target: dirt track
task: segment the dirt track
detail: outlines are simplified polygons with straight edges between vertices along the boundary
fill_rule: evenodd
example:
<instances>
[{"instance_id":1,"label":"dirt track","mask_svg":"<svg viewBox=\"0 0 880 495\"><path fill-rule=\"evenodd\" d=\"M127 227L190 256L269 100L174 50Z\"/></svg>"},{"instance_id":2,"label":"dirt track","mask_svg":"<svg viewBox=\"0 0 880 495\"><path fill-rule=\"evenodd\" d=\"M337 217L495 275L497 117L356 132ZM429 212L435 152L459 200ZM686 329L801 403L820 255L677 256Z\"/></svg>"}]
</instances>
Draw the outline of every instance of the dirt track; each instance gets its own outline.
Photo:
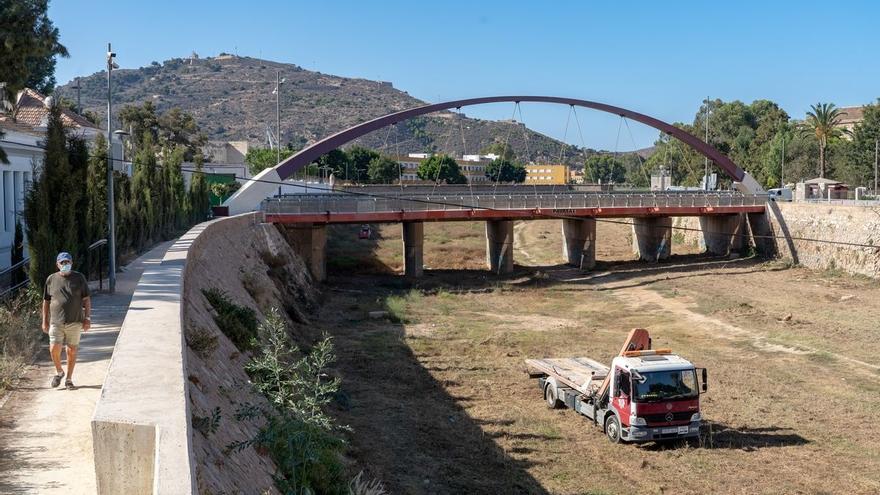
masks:
<instances>
[{"instance_id":1,"label":"dirt track","mask_svg":"<svg viewBox=\"0 0 880 495\"><path fill-rule=\"evenodd\" d=\"M690 254L660 265L629 262L628 228L609 224L599 225L599 268L587 275L558 265L558 224L536 221L517 227L517 241L529 254L517 253L517 261L541 266L519 268L515 276L500 282L486 272L472 269L482 264L481 225L455 224L454 236L437 223L426 228L428 276L412 289L396 275L369 274L332 278L317 326L336 336L345 391L337 414L352 427L351 454L398 493L880 493L880 429L875 420L880 400L880 375L874 355L878 333L875 316L880 310L880 283L751 260L720 260ZM526 356L585 355L608 361L630 327L649 327L658 346L668 346L710 370L710 390L702 402L708 428L700 447L614 446L583 418L567 410L547 410L522 364ZM379 257L371 262L372 271L394 271L398 262L388 255L399 249L399 226L380 229L381 239L371 245ZM386 306L388 296L403 296L390 302L405 323L366 319L366 311ZM455 242L469 256L458 257L430 248ZM336 249L354 256L345 232Z\"/></svg>"}]
</instances>

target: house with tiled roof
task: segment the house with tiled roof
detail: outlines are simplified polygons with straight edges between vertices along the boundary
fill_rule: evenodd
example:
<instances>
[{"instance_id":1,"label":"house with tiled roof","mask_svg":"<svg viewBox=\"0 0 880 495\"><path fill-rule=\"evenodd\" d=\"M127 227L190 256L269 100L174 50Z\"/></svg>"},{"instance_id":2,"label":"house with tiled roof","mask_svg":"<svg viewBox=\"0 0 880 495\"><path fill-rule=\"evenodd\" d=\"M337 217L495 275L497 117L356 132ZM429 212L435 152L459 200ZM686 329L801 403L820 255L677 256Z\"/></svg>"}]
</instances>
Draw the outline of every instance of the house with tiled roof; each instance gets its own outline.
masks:
<instances>
[{"instance_id":1,"label":"house with tiled roof","mask_svg":"<svg viewBox=\"0 0 880 495\"><path fill-rule=\"evenodd\" d=\"M857 106L855 107L840 107L840 120L836 127L848 131L844 136L845 139L851 139L851 134L854 130L855 126L863 120L864 106Z\"/></svg>"},{"instance_id":2,"label":"house with tiled roof","mask_svg":"<svg viewBox=\"0 0 880 495\"><path fill-rule=\"evenodd\" d=\"M27 88L18 93L13 109L12 118L17 123L45 129L48 122L49 109L53 102L53 96L45 96L34 90ZM61 119L63 124L86 139L93 139L100 133L107 134L102 129L80 115L66 108L61 108Z\"/></svg>"},{"instance_id":3,"label":"house with tiled roof","mask_svg":"<svg viewBox=\"0 0 880 495\"><path fill-rule=\"evenodd\" d=\"M44 155L43 142L45 138L50 106L54 104L53 99L30 89L24 89L17 94L14 102L5 101L2 106L5 112L0 115L0 130L3 134L0 143L9 163L0 163L0 270L10 267L16 222L23 222L22 215L25 197L36 174L40 173ZM91 143L98 134L107 134L103 130L78 114L68 109L62 109L61 114L62 121L71 134L79 136Z\"/></svg>"}]
</instances>

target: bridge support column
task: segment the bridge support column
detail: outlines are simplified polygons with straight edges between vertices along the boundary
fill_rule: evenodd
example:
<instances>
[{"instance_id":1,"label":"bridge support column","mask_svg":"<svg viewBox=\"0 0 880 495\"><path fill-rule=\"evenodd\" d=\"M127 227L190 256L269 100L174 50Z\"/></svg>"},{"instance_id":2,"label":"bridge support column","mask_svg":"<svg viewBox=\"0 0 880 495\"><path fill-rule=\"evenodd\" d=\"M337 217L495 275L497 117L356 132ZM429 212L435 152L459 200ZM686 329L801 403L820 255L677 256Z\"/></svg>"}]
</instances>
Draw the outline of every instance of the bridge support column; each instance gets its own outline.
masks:
<instances>
[{"instance_id":1,"label":"bridge support column","mask_svg":"<svg viewBox=\"0 0 880 495\"><path fill-rule=\"evenodd\" d=\"M406 277L421 277L423 274L423 255L424 233L424 226L423 222L402 222L402 232L404 255L404 273Z\"/></svg>"},{"instance_id":2,"label":"bridge support column","mask_svg":"<svg viewBox=\"0 0 880 495\"><path fill-rule=\"evenodd\" d=\"M646 217L644 218L633 218L633 252L638 255L640 260L655 262L658 261L668 259L671 253L672 229L672 217Z\"/></svg>"},{"instance_id":3,"label":"bridge support column","mask_svg":"<svg viewBox=\"0 0 880 495\"><path fill-rule=\"evenodd\" d=\"M563 246L563 255L569 265L578 267L582 270L590 270L595 268L595 256L596 222L594 218L587 218L585 219L563 219L562 224Z\"/></svg>"},{"instance_id":4,"label":"bridge support column","mask_svg":"<svg viewBox=\"0 0 880 495\"><path fill-rule=\"evenodd\" d=\"M303 258L314 279L319 282L326 280L326 256L325 252L326 244L326 225L298 225L290 225L285 227L286 238L294 250L298 254Z\"/></svg>"},{"instance_id":5,"label":"bridge support column","mask_svg":"<svg viewBox=\"0 0 880 495\"><path fill-rule=\"evenodd\" d=\"M730 215L717 215L700 217L700 225L703 232L703 242L706 252L714 255L727 256L731 251L740 252L747 244L748 239L746 223L742 214L732 214Z\"/></svg>"},{"instance_id":6,"label":"bridge support column","mask_svg":"<svg viewBox=\"0 0 880 495\"><path fill-rule=\"evenodd\" d=\"M513 221L507 220L491 220L486 222L487 256L487 263L489 268L493 273L506 274L513 272Z\"/></svg>"}]
</instances>

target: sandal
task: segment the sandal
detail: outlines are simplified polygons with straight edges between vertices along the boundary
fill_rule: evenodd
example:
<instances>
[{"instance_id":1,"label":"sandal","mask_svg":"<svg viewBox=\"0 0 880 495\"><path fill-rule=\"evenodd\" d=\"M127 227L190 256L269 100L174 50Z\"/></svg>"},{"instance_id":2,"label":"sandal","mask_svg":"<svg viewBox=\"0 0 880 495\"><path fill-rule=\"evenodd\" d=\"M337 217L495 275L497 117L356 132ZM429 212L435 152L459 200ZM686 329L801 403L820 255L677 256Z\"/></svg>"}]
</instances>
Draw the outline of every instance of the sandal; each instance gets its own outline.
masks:
<instances>
[{"instance_id":1,"label":"sandal","mask_svg":"<svg viewBox=\"0 0 880 495\"><path fill-rule=\"evenodd\" d=\"M65 388L68 390L76 390L76 386L73 384L72 380L68 379L65 383Z\"/></svg>"},{"instance_id":2,"label":"sandal","mask_svg":"<svg viewBox=\"0 0 880 495\"><path fill-rule=\"evenodd\" d=\"M59 383L60 385L61 379L66 375L63 371L57 374L52 378L51 385L52 388L58 387Z\"/></svg>"}]
</instances>

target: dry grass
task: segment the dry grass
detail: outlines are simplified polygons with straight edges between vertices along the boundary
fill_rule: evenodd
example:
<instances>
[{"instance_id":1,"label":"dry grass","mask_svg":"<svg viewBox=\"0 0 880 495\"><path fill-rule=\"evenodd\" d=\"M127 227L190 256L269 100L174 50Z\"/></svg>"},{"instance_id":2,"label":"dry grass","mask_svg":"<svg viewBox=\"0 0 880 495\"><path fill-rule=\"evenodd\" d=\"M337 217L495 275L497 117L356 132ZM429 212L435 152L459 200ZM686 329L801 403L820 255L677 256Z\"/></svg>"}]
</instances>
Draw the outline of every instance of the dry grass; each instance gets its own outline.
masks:
<instances>
[{"instance_id":1,"label":"dry grass","mask_svg":"<svg viewBox=\"0 0 880 495\"><path fill-rule=\"evenodd\" d=\"M40 329L40 316L38 312L39 297L35 294L30 292L22 292L19 296L0 307L0 393L9 387L21 374L25 366L31 362L39 350L44 337Z\"/></svg>"},{"instance_id":2,"label":"dry grass","mask_svg":"<svg viewBox=\"0 0 880 495\"><path fill-rule=\"evenodd\" d=\"M559 267L544 269L541 278L529 274L509 281L499 289L479 272L455 271L450 288L486 286L490 291L430 291L409 297L393 288L394 276L371 276L340 280L340 288L358 287L360 292L333 291L324 308L367 306L393 295L406 324L364 320L353 322L336 310L325 310L314 324L336 336L344 385L353 407L337 411L341 421L354 427L350 453L385 482L390 492L477 493L831 493L880 493L880 429L875 420L880 404L880 371L849 360L853 358L871 364L877 336L875 317L880 307L880 287L876 282L820 274L746 260L731 263L691 259L682 264L652 265L627 261L629 246L602 245L602 238L626 241L626 226L599 225L600 251L612 273L589 278ZM536 386L524 373L523 360L528 357L587 355L607 362L631 327L650 327L657 347L670 347L709 370L710 391L702 398L707 425L699 446L616 446L609 443L600 430L570 410L547 410ZM480 258L459 263L481 264Z\"/></svg>"}]
</instances>

